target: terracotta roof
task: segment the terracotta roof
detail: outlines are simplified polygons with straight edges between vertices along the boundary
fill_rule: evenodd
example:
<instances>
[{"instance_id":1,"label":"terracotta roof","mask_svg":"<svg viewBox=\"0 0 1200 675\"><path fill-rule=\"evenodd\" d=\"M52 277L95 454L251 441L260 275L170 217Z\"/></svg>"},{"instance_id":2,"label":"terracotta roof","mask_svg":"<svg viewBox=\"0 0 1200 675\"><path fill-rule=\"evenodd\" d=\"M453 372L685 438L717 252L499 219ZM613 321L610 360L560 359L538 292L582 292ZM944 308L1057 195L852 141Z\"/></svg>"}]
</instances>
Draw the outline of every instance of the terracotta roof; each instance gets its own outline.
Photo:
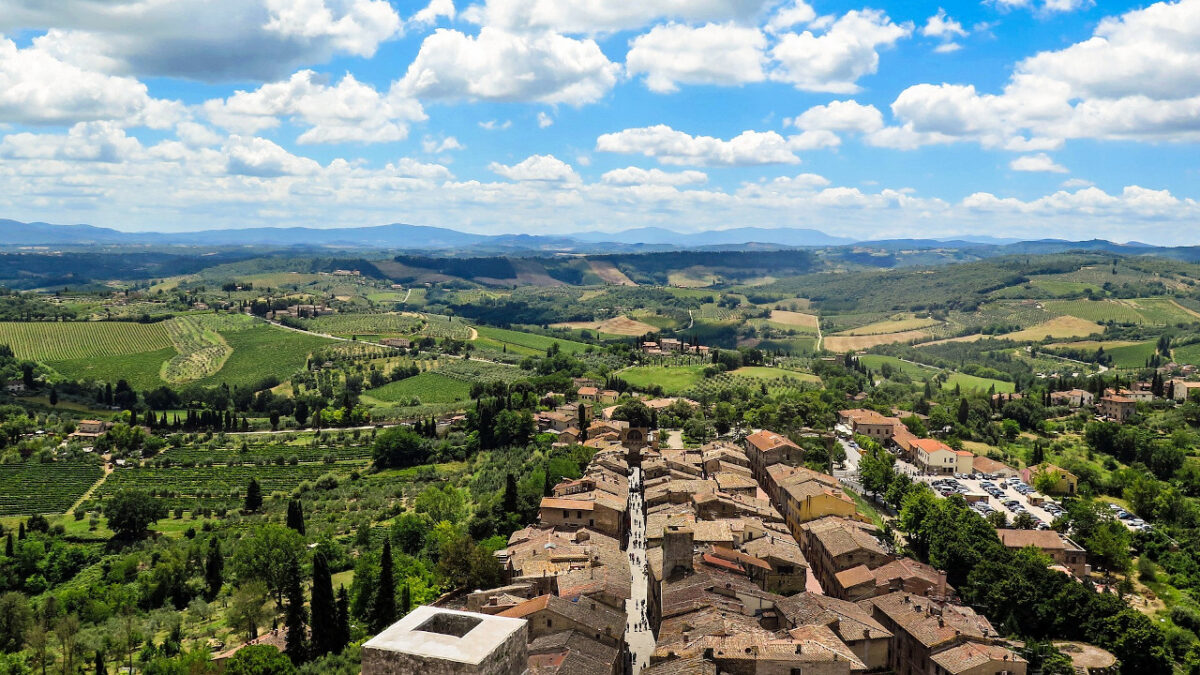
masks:
<instances>
[{"instance_id":1,"label":"terracotta roof","mask_svg":"<svg viewBox=\"0 0 1200 675\"><path fill-rule=\"evenodd\" d=\"M1006 470L1013 471L1012 468L996 460L987 457L977 456L973 460L973 467L975 471L986 473L994 473Z\"/></svg>"},{"instance_id":2,"label":"terracotta roof","mask_svg":"<svg viewBox=\"0 0 1200 675\"><path fill-rule=\"evenodd\" d=\"M799 450L799 446L787 438L775 432L767 430L762 430L746 437L746 441L753 447L761 452L768 452L780 447L788 447Z\"/></svg>"},{"instance_id":3,"label":"terracotta roof","mask_svg":"<svg viewBox=\"0 0 1200 675\"><path fill-rule=\"evenodd\" d=\"M761 559L745 553L719 546L712 546L712 554L720 558L737 562L743 565L747 565L769 571L771 570L770 564Z\"/></svg>"},{"instance_id":4,"label":"terracotta roof","mask_svg":"<svg viewBox=\"0 0 1200 675\"><path fill-rule=\"evenodd\" d=\"M578 510L594 510L595 502L591 500L573 499L544 497L540 503L540 508L552 508Z\"/></svg>"},{"instance_id":5,"label":"terracotta roof","mask_svg":"<svg viewBox=\"0 0 1200 675\"><path fill-rule=\"evenodd\" d=\"M940 572L931 566L913 559L905 557L894 560L871 571L872 576L876 581L877 586L887 585L893 580L900 580L919 579L935 585L941 581ZM954 590L947 585L947 592Z\"/></svg>"},{"instance_id":6,"label":"terracotta roof","mask_svg":"<svg viewBox=\"0 0 1200 675\"><path fill-rule=\"evenodd\" d=\"M913 446L931 454L941 450L953 452L952 448L939 440L925 438L927 439L918 439L911 442Z\"/></svg>"},{"instance_id":7,"label":"terracotta roof","mask_svg":"<svg viewBox=\"0 0 1200 675\"><path fill-rule=\"evenodd\" d=\"M1068 545L1058 533L1052 530L997 529L997 534L1003 544L1009 548L1024 548L1028 546L1033 546L1042 550L1071 550L1075 548Z\"/></svg>"},{"instance_id":8,"label":"terracotta roof","mask_svg":"<svg viewBox=\"0 0 1200 675\"><path fill-rule=\"evenodd\" d=\"M839 584L844 590L868 583L874 584L875 578L870 569L865 565L859 565L834 574Z\"/></svg>"},{"instance_id":9,"label":"terracotta roof","mask_svg":"<svg viewBox=\"0 0 1200 675\"><path fill-rule=\"evenodd\" d=\"M580 625L590 628L614 638L618 638L623 634L626 621L625 614L612 609L596 601L584 600L574 602L552 595L547 594L527 601L522 604L499 613L498 616L513 618L525 618L540 611L550 611L571 620Z\"/></svg>"},{"instance_id":10,"label":"terracotta roof","mask_svg":"<svg viewBox=\"0 0 1200 675\"><path fill-rule=\"evenodd\" d=\"M702 656L691 657L666 661L642 671L642 675L717 675L716 664L706 659Z\"/></svg>"},{"instance_id":11,"label":"terracotta roof","mask_svg":"<svg viewBox=\"0 0 1200 675\"><path fill-rule=\"evenodd\" d=\"M868 639L889 639L893 635L867 611L855 603L806 591L778 602L777 607L792 625L823 625L833 627L836 633L844 640L852 642L863 639L864 635Z\"/></svg>"},{"instance_id":12,"label":"terracotta roof","mask_svg":"<svg viewBox=\"0 0 1200 675\"><path fill-rule=\"evenodd\" d=\"M809 532L832 558L861 549L869 550L880 555L887 555L887 549L859 523L844 518L829 517L803 524L801 528Z\"/></svg>"},{"instance_id":13,"label":"terracotta roof","mask_svg":"<svg viewBox=\"0 0 1200 675\"><path fill-rule=\"evenodd\" d=\"M953 674L966 672L990 663L1024 663L1025 660L1009 649L996 645L988 645L968 642L935 654L931 657L934 662L947 672Z\"/></svg>"},{"instance_id":14,"label":"terracotta roof","mask_svg":"<svg viewBox=\"0 0 1200 675\"><path fill-rule=\"evenodd\" d=\"M897 592L862 601L871 604L926 647L936 647L964 639L990 640L996 636L996 632L986 618L967 607L938 603L926 598L903 592Z\"/></svg>"},{"instance_id":15,"label":"terracotta roof","mask_svg":"<svg viewBox=\"0 0 1200 675\"><path fill-rule=\"evenodd\" d=\"M798 545L790 537L786 539L771 535L759 537L742 545L742 549L747 553L761 559L767 560L776 559L791 564L805 567L809 566Z\"/></svg>"}]
</instances>

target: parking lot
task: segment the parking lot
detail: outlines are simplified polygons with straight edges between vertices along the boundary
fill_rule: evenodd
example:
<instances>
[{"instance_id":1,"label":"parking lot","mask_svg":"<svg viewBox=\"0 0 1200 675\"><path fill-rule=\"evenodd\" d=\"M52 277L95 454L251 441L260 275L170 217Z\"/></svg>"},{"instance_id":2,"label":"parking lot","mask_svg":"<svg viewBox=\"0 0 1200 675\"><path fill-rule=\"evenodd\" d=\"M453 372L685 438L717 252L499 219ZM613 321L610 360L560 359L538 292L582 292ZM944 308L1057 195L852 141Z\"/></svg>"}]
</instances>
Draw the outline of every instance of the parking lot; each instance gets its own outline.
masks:
<instances>
[{"instance_id":1,"label":"parking lot","mask_svg":"<svg viewBox=\"0 0 1200 675\"><path fill-rule=\"evenodd\" d=\"M1047 529L1061 511L1061 505L1046 497L1040 506L1030 503L1029 495L1039 495L1018 479L986 478L979 474L973 474L976 478L956 478L952 476L921 476L916 479L927 484L944 497L956 491L964 495L979 495L984 498L979 501L987 507L972 505L982 515L987 515L988 509L1004 513L1011 522L1021 511L1026 511L1033 517L1039 529Z\"/></svg>"}]
</instances>

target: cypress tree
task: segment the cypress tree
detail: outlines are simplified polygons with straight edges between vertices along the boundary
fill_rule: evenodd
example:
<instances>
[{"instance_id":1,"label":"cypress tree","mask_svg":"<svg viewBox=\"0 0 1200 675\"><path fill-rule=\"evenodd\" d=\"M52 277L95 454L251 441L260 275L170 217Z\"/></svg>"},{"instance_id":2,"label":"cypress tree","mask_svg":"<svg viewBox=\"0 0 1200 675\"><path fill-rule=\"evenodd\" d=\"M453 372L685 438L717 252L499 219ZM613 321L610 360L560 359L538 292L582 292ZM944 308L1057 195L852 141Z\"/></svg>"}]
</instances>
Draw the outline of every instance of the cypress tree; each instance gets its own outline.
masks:
<instances>
[{"instance_id":1,"label":"cypress tree","mask_svg":"<svg viewBox=\"0 0 1200 675\"><path fill-rule=\"evenodd\" d=\"M95 675L107 675L107 669L105 661L105 653L103 649L97 649L95 656Z\"/></svg>"},{"instance_id":2,"label":"cypress tree","mask_svg":"<svg viewBox=\"0 0 1200 675\"><path fill-rule=\"evenodd\" d=\"M224 560L218 538L214 536L210 538L205 568L206 599L211 602L219 594L223 581L223 570Z\"/></svg>"},{"instance_id":3,"label":"cypress tree","mask_svg":"<svg viewBox=\"0 0 1200 675\"><path fill-rule=\"evenodd\" d=\"M287 527L296 531L303 536L306 533L301 500L291 500L288 504L288 509L286 521Z\"/></svg>"},{"instance_id":4,"label":"cypress tree","mask_svg":"<svg viewBox=\"0 0 1200 675\"><path fill-rule=\"evenodd\" d=\"M385 538L381 555L380 572L375 593L369 612L369 621L371 632L380 633L395 621L396 609L395 586L390 538Z\"/></svg>"},{"instance_id":5,"label":"cypress tree","mask_svg":"<svg viewBox=\"0 0 1200 675\"><path fill-rule=\"evenodd\" d=\"M308 616L304 604L304 596L298 567L294 567L290 572L287 595L287 608L285 618L286 640L286 653L293 663L298 665L307 661L309 656L308 652L307 629Z\"/></svg>"},{"instance_id":6,"label":"cypress tree","mask_svg":"<svg viewBox=\"0 0 1200 675\"><path fill-rule=\"evenodd\" d=\"M5 550L5 556L10 558L14 557L14 546L13 535L10 531L7 536Z\"/></svg>"},{"instance_id":7,"label":"cypress tree","mask_svg":"<svg viewBox=\"0 0 1200 675\"><path fill-rule=\"evenodd\" d=\"M336 608L336 630L335 651L340 653L348 643L350 638L349 611L349 600L347 592L344 585L340 585L337 593Z\"/></svg>"},{"instance_id":8,"label":"cypress tree","mask_svg":"<svg viewBox=\"0 0 1200 675\"><path fill-rule=\"evenodd\" d=\"M511 472L506 475L505 490L503 494L503 509L506 514L512 514L517 512L518 493L517 484L515 477Z\"/></svg>"},{"instance_id":9,"label":"cypress tree","mask_svg":"<svg viewBox=\"0 0 1200 675\"><path fill-rule=\"evenodd\" d=\"M262 498L261 489L256 479L252 477L248 483L245 499L245 510L252 513L257 511L262 505Z\"/></svg>"},{"instance_id":10,"label":"cypress tree","mask_svg":"<svg viewBox=\"0 0 1200 675\"><path fill-rule=\"evenodd\" d=\"M24 520L19 523L18 536L18 540L24 540L26 537L26 532Z\"/></svg>"},{"instance_id":11,"label":"cypress tree","mask_svg":"<svg viewBox=\"0 0 1200 675\"><path fill-rule=\"evenodd\" d=\"M411 610L411 591L407 579L405 583L402 587L401 591L400 612L400 616L406 616Z\"/></svg>"},{"instance_id":12,"label":"cypress tree","mask_svg":"<svg viewBox=\"0 0 1200 675\"><path fill-rule=\"evenodd\" d=\"M314 554L313 565L313 582L311 593L310 605L312 616L312 653L315 658L339 649L338 640L337 612L332 585L331 574L326 556L319 551Z\"/></svg>"}]
</instances>

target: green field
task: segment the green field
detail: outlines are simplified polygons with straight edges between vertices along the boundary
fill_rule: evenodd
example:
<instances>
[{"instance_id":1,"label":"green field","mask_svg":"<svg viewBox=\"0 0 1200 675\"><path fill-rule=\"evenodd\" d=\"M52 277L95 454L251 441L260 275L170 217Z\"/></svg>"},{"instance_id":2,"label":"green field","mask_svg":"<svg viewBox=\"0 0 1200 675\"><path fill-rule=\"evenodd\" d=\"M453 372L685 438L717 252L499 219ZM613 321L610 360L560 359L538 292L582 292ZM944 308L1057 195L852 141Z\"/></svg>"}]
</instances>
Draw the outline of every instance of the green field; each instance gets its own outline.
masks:
<instances>
[{"instance_id":1,"label":"green field","mask_svg":"<svg viewBox=\"0 0 1200 675\"><path fill-rule=\"evenodd\" d=\"M730 372L732 376L764 380L772 380L791 377L802 381L819 383L820 379L816 375L781 368L754 366L743 367Z\"/></svg>"},{"instance_id":2,"label":"green field","mask_svg":"<svg viewBox=\"0 0 1200 675\"><path fill-rule=\"evenodd\" d=\"M236 330L223 329L222 334L233 351L221 369L214 374L197 381L206 385L227 384L231 386L250 386L269 376L284 380L306 365L308 357L311 353L330 344L328 339L279 328L246 317Z\"/></svg>"},{"instance_id":3,"label":"green field","mask_svg":"<svg viewBox=\"0 0 1200 675\"><path fill-rule=\"evenodd\" d=\"M1173 359L1177 362L1183 364L1187 364L1200 366L1200 343L1197 343L1177 348L1173 350Z\"/></svg>"},{"instance_id":4,"label":"green field","mask_svg":"<svg viewBox=\"0 0 1200 675\"><path fill-rule=\"evenodd\" d=\"M701 371L706 367L702 365L692 365L690 366L638 366L629 368L619 372L618 376L635 388L644 389L654 385L661 386L666 394L678 393L697 385L702 379Z\"/></svg>"},{"instance_id":5,"label":"green field","mask_svg":"<svg viewBox=\"0 0 1200 675\"><path fill-rule=\"evenodd\" d=\"M1138 298L1127 300L1053 300L1044 303L1046 310L1053 313L1069 315L1100 323L1111 320L1120 323L1161 325L1171 325L1179 323L1192 323L1200 321L1200 317L1181 307L1169 298Z\"/></svg>"},{"instance_id":6,"label":"green field","mask_svg":"<svg viewBox=\"0 0 1200 675\"><path fill-rule=\"evenodd\" d=\"M1106 350L1113 360L1113 366L1117 368L1130 369L1138 369L1145 368L1147 361L1156 353L1156 343L1149 341L1132 345L1116 347Z\"/></svg>"},{"instance_id":7,"label":"green field","mask_svg":"<svg viewBox=\"0 0 1200 675\"><path fill-rule=\"evenodd\" d=\"M979 377L956 372L951 374L944 386L945 389L952 389L958 386L964 391L974 391L985 392L994 387L996 393L1011 393L1015 391L1015 385L1011 382Z\"/></svg>"},{"instance_id":8,"label":"green field","mask_svg":"<svg viewBox=\"0 0 1200 675\"><path fill-rule=\"evenodd\" d=\"M76 380L91 378L101 382L116 382L124 378L134 389L148 389L164 385L161 375L163 364L178 354L173 347L167 347L156 351L100 357L94 357L47 363L47 365L66 378Z\"/></svg>"},{"instance_id":9,"label":"green field","mask_svg":"<svg viewBox=\"0 0 1200 675\"><path fill-rule=\"evenodd\" d=\"M872 354L865 354L858 357L861 363L871 369L879 371L885 363L896 370L906 374L915 381L922 381L939 373L938 369L931 367L907 362L891 356ZM966 391L988 391L994 386L997 393L1010 393L1015 391L1015 385L1011 382L979 377L957 372L950 372L943 388L952 389L957 386Z\"/></svg>"},{"instance_id":10,"label":"green field","mask_svg":"<svg viewBox=\"0 0 1200 675\"><path fill-rule=\"evenodd\" d=\"M557 343L561 351L573 354L585 350L589 345L579 342L487 326L479 326L475 328L478 332L477 345L500 349L505 348L508 352L525 355L544 355L546 351L552 344Z\"/></svg>"},{"instance_id":11,"label":"green field","mask_svg":"<svg viewBox=\"0 0 1200 675\"><path fill-rule=\"evenodd\" d=\"M55 362L154 352L172 347L172 342L163 323L145 324L126 322L0 322L0 343L7 344L12 348L17 358L50 363Z\"/></svg>"},{"instance_id":12,"label":"green field","mask_svg":"<svg viewBox=\"0 0 1200 675\"><path fill-rule=\"evenodd\" d=\"M365 396L387 403L405 402L415 398L422 404L451 403L468 400L472 384L435 372L425 372L412 377L366 391Z\"/></svg>"}]
</instances>

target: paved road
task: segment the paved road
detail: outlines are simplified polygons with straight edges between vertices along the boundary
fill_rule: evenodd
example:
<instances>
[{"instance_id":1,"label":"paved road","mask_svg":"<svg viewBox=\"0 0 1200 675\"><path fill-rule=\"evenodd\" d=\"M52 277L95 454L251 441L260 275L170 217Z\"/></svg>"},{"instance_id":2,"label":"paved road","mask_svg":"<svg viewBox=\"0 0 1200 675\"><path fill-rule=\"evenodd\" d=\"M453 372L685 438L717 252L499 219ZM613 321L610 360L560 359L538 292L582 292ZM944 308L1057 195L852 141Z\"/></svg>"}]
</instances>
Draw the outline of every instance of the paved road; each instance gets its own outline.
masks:
<instances>
[{"instance_id":1,"label":"paved road","mask_svg":"<svg viewBox=\"0 0 1200 675\"><path fill-rule=\"evenodd\" d=\"M631 562L631 598L626 602L627 624L625 637L632 664L632 673L636 675L649 665L651 655L656 644L646 612L648 588L647 560L645 543L646 525L642 499L640 492L641 469L636 467L631 470L628 508L631 524L628 549Z\"/></svg>"}]
</instances>

